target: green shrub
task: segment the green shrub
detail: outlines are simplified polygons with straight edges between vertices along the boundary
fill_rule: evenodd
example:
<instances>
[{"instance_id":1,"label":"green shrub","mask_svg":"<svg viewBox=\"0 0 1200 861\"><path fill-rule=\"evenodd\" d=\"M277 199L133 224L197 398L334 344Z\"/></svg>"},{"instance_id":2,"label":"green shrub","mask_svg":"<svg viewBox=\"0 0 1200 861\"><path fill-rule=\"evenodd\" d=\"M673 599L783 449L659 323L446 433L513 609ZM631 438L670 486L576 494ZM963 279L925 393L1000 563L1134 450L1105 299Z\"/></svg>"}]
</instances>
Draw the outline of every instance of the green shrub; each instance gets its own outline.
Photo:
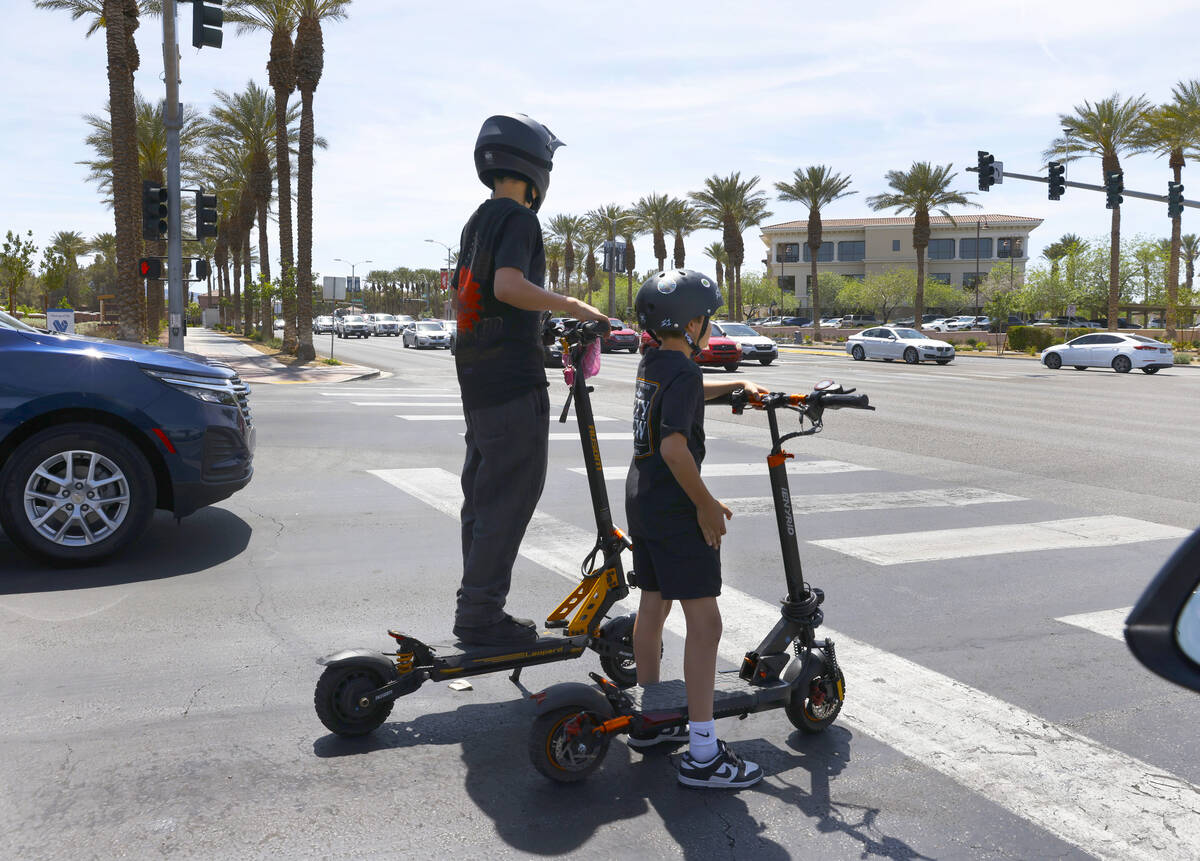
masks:
<instances>
[{"instance_id":1,"label":"green shrub","mask_svg":"<svg viewBox=\"0 0 1200 861\"><path fill-rule=\"evenodd\" d=\"M987 346L984 342L980 341L974 344L974 349L978 352L982 352L986 350Z\"/></svg>"},{"instance_id":2,"label":"green shrub","mask_svg":"<svg viewBox=\"0 0 1200 861\"><path fill-rule=\"evenodd\" d=\"M1029 352L1032 348L1034 354L1053 344L1053 334L1047 327L1015 326L1008 331L1009 342L1012 348L1017 351Z\"/></svg>"},{"instance_id":3,"label":"green shrub","mask_svg":"<svg viewBox=\"0 0 1200 861\"><path fill-rule=\"evenodd\" d=\"M1190 364L1192 360L1191 354L1176 352L1174 355L1174 364L1181 365L1186 364Z\"/></svg>"},{"instance_id":4,"label":"green shrub","mask_svg":"<svg viewBox=\"0 0 1200 861\"><path fill-rule=\"evenodd\" d=\"M968 337L965 342L968 346L974 347L976 344L978 339L974 337Z\"/></svg>"},{"instance_id":5,"label":"green shrub","mask_svg":"<svg viewBox=\"0 0 1200 861\"><path fill-rule=\"evenodd\" d=\"M1033 346L1027 346L1024 351L1031 356L1037 356L1040 351L1037 347Z\"/></svg>"},{"instance_id":6,"label":"green shrub","mask_svg":"<svg viewBox=\"0 0 1200 861\"><path fill-rule=\"evenodd\" d=\"M1070 329L1066 331L1063 340L1070 340L1085 335L1090 334L1091 330L1080 328L1076 329ZM1048 342L1045 346L1051 346Z\"/></svg>"},{"instance_id":7,"label":"green shrub","mask_svg":"<svg viewBox=\"0 0 1200 861\"><path fill-rule=\"evenodd\" d=\"M319 360L323 363L329 365L342 365L343 363L339 360L335 358L330 357L326 357Z\"/></svg>"}]
</instances>

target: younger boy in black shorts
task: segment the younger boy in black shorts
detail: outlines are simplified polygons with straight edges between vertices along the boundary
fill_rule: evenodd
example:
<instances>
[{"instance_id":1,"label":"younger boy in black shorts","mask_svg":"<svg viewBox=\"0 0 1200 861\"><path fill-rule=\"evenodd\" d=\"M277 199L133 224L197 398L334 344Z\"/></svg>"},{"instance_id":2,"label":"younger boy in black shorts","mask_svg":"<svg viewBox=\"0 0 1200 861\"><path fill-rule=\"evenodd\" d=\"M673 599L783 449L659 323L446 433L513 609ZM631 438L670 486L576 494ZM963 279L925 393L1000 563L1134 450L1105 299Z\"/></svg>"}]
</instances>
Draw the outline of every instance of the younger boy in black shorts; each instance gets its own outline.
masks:
<instances>
[{"instance_id":1,"label":"younger boy in black shorts","mask_svg":"<svg viewBox=\"0 0 1200 861\"><path fill-rule=\"evenodd\" d=\"M690 270L671 270L652 277L640 288L635 305L640 325L659 339L661 347L648 349L639 365L634 407L634 454L626 482L626 512L633 549L633 567L642 593L633 639L639 685L659 681L662 629L675 599L681 603L687 624L684 663L690 730L667 730L646 739L630 738L630 745L639 749L689 736L689 750L680 760L678 778L681 785L739 789L762 780L762 768L741 758L716 737L713 718L713 696L717 654L722 625L716 599L722 587L719 548L730 510L708 492L699 473L704 454L704 403L741 387L753 393L764 391L749 381L706 381L692 357L708 343L711 316L722 303L721 293L711 278Z\"/></svg>"}]
</instances>

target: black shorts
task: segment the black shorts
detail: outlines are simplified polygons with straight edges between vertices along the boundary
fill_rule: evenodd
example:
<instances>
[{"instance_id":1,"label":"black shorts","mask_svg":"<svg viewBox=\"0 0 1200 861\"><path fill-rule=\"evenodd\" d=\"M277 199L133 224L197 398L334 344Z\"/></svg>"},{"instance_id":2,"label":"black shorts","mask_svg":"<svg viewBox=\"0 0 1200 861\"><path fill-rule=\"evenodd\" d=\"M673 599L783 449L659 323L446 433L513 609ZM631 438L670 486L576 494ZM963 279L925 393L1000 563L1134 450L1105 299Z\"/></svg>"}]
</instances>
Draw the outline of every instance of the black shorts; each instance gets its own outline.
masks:
<instances>
[{"instance_id":1,"label":"black shorts","mask_svg":"<svg viewBox=\"0 0 1200 861\"><path fill-rule=\"evenodd\" d=\"M664 600L682 600L720 596L722 580L719 548L710 547L705 541L697 523L694 528L665 537L653 538L633 535L632 561L638 588L648 591L660 592Z\"/></svg>"}]
</instances>

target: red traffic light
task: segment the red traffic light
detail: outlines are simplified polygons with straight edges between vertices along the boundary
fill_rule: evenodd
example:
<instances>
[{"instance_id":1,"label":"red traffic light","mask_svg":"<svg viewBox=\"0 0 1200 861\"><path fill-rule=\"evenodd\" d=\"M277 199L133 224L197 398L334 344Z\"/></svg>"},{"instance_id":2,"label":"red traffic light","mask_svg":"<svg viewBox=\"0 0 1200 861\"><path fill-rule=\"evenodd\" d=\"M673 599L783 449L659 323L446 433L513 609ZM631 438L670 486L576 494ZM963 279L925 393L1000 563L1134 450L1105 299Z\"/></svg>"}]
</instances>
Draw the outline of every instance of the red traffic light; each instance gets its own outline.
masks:
<instances>
[{"instance_id":1,"label":"red traffic light","mask_svg":"<svg viewBox=\"0 0 1200 861\"><path fill-rule=\"evenodd\" d=\"M161 261L156 258L142 258L139 262L139 271L140 277L147 279L157 279L161 278Z\"/></svg>"}]
</instances>

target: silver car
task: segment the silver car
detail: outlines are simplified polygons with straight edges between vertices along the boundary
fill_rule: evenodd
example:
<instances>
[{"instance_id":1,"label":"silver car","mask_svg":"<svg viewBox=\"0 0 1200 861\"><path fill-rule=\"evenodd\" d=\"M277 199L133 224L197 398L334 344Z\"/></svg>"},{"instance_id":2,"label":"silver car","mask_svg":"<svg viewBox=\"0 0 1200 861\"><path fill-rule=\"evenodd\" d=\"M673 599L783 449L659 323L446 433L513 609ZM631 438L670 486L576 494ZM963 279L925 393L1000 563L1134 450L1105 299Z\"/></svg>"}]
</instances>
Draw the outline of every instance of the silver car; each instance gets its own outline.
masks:
<instances>
[{"instance_id":1,"label":"silver car","mask_svg":"<svg viewBox=\"0 0 1200 861\"><path fill-rule=\"evenodd\" d=\"M400 334L400 323L394 315L383 313L377 313L368 315L371 334L377 336L391 336L398 337Z\"/></svg>"},{"instance_id":2,"label":"silver car","mask_svg":"<svg viewBox=\"0 0 1200 861\"><path fill-rule=\"evenodd\" d=\"M345 315L337 319L336 328L337 337L344 338L354 337L363 338L369 337L369 325L363 316L359 315Z\"/></svg>"},{"instance_id":3,"label":"silver car","mask_svg":"<svg viewBox=\"0 0 1200 861\"><path fill-rule=\"evenodd\" d=\"M428 320L422 320L405 329L402 336L403 347L425 347L450 349L450 334L440 323Z\"/></svg>"},{"instance_id":4,"label":"silver car","mask_svg":"<svg viewBox=\"0 0 1200 861\"><path fill-rule=\"evenodd\" d=\"M728 337L736 342L741 350L743 361L756 360L765 366L769 365L779 357L777 343L769 337L762 335L744 323L721 321L712 321L713 335Z\"/></svg>"},{"instance_id":5,"label":"silver car","mask_svg":"<svg viewBox=\"0 0 1200 861\"><path fill-rule=\"evenodd\" d=\"M899 359L911 364L931 360L940 365L949 364L955 357L955 348L947 342L931 339L914 329L905 327L877 327L864 330L848 337L845 350L857 361L876 358L889 362Z\"/></svg>"}]
</instances>

